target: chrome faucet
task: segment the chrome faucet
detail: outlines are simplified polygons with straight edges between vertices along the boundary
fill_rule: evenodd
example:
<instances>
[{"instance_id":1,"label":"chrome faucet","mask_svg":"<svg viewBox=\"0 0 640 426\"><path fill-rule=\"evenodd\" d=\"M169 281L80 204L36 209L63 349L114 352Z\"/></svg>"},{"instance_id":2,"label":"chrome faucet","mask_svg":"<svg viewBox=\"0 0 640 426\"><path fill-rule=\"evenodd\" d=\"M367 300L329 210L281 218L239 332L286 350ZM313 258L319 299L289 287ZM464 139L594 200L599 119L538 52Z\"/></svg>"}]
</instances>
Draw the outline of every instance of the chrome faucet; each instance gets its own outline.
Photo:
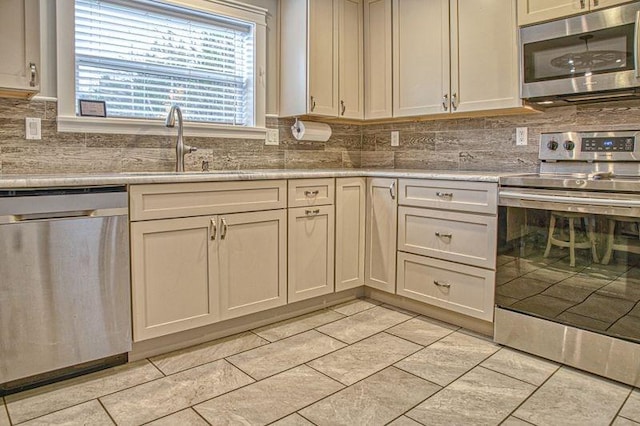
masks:
<instances>
[{"instance_id":1,"label":"chrome faucet","mask_svg":"<svg viewBox=\"0 0 640 426\"><path fill-rule=\"evenodd\" d=\"M176 114L178 119L178 132L176 144L176 172L184 172L184 158L186 154L197 151L197 148L186 145L183 140L183 119L181 110L178 105L172 105L165 122L165 126L171 128L175 127L175 120Z\"/></svg>"}]
</instances>

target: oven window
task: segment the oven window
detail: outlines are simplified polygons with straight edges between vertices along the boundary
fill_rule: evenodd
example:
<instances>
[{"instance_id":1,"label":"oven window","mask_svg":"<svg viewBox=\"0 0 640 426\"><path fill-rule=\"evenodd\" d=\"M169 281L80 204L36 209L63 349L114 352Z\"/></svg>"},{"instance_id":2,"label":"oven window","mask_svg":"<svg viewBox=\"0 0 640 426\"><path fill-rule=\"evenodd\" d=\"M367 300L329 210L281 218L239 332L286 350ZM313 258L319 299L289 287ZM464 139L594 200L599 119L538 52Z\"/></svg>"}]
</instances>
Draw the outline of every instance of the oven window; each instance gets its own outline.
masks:
<instances>
[{"instance_id":1,"label":"oven window","mask_svg":"<svg viewBox=\"0 0 640 426\"><path fill-rule=\"evenodd\" d=\"M597 74L630 70L634 70L633 52L634 24L630 24L581 34L525 44L523 48L524 64L524 75L525 83L529 83Z\"/></svg>"},{"instance_id":2,"label":"oven window","mask_svg":"<svg viewBox=\"0 0 640 426\"><path fill-rule=\"evenodd\" d=\"M573 326L633 341L640 342L640 261L640 217L627 217L510 207L500 207L496 300L497 306Z\"/></svg>"}]
</instances>

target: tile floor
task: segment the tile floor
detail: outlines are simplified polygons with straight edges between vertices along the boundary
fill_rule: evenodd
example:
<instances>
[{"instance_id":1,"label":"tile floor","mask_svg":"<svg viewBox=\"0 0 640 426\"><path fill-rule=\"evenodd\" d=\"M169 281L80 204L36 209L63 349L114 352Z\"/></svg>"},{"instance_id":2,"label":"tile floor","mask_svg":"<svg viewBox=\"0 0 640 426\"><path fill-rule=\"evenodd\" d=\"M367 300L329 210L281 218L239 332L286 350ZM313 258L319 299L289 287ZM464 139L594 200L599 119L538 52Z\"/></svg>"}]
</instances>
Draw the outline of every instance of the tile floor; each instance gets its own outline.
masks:
<instances>
[{"instance_id":1,"label":"tile floor","mask_svg":"<svg viewBox=\"0 0 640 426\"><path fill-rule=\"evenodd\" d=\"M0 399L0 426L23 425L208 425L240 424L313 425L554 425L640 425L640 390L505 348L470 332L370 300L356 300L226 338Z\"/></svg>"}]
</instances>

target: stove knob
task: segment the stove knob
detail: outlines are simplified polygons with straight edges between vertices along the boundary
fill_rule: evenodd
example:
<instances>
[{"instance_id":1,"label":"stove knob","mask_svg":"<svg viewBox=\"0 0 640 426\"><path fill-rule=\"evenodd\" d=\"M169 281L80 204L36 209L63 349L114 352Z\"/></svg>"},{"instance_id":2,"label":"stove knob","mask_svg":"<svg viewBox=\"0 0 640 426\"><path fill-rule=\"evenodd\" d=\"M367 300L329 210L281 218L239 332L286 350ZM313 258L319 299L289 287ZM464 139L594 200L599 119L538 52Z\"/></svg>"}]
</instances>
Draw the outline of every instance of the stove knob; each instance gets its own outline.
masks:
<instances>
[{"instance_id":1,"label":"stove knob","mask_svg":"<svg viewBox=\"0 0 640 426\"><path fill-rule=\"evenodd\" d=\"M574 142L570 140L566 140L563 145L566 150L570 151L574 149L575 148L575 144Z\"/></svg>"},{"instance_id":2,"label":"stove knob","mask_svg":"<svg viewBox=\"0 0 640 426\"><path fill-rule=\"evenodd\" d=\"M552 139L547 144L547 148L552 151L554 151L558 148L558 144L559 145L557 141Z\"/></svg>"}]
</instances>

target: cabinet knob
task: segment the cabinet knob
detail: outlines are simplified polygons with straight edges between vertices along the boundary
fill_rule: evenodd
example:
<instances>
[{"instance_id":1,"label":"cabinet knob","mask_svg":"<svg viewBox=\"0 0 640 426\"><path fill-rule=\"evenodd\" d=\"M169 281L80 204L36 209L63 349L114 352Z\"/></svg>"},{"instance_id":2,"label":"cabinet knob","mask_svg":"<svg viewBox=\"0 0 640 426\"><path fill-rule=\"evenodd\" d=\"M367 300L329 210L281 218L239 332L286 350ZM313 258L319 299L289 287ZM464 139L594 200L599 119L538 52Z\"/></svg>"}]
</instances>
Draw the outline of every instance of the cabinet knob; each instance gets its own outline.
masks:
<instances>
[{"instance_id":1,"label":"cabinet knob","mask_svg":"<svg viewBox=\"0 0 640 426\"><path fill-rule=\"evenodd\" d=\"M444 238L451 239L452 237L452 233L447 233L435 232L435 236L440 238Z\"/></svg>"},{"instance_id":2,"label":"cabinet knob","mask_svg":"<svg viewBox=\"0 0 640 426\"><path fill-rule=\"evenodd\" d=\"M314 209L316 210L305 210L305 213L307 216L316 215L320 213L320 210L318 209Z\"/></svg>"},{"instance_id":3,"label":"cabinet knob","mask_svg":"<svg viewBox=\"0 0 640 426\"><path fill-rule=\"evenodd\" d=\"M309 197L314 197L318 195L319 193L318 189L313 191L306 191L304 192L305 196L311 198Z\"/></svg>"},{"instance_id":4,"label":"cabinet knob","mask_svg":"<svg viewBox=\"0 0 640 426\"><path fill-rule=\"evenodd\" d=\"M447 192L436 192L436 196L440 198L453 198L453 193Z\"/></svg>"}]
</instances>

